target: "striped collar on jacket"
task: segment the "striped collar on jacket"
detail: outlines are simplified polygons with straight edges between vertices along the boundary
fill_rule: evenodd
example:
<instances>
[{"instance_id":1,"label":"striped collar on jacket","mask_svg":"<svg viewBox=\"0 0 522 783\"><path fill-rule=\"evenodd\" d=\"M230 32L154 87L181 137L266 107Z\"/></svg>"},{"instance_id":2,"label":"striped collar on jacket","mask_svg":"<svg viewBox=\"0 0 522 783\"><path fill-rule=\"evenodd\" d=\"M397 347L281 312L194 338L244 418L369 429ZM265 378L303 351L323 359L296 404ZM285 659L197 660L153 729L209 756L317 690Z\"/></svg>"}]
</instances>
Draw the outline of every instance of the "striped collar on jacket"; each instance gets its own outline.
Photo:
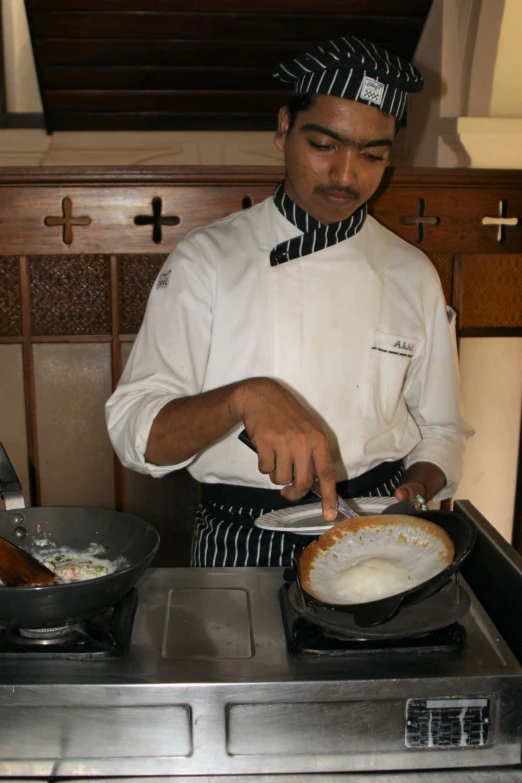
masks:
<instances>
[{"instance_id":1,"label":"striped collar on jacket","mask_svg":"<svg viewBox=\"0 0 522 783\"><path fill-rule=\"evenodd\" d=\"M284 191L284 181L279 183L274 194L274 203L283 216L304 233L303 234L278 244L270 253L270 266L276 266L293 259L305 256L324 249L355 235L362 229L367 213L367 207L365 203L345 220L325 225L321 223L296 204Z\"/></svg>"}]
</instances>

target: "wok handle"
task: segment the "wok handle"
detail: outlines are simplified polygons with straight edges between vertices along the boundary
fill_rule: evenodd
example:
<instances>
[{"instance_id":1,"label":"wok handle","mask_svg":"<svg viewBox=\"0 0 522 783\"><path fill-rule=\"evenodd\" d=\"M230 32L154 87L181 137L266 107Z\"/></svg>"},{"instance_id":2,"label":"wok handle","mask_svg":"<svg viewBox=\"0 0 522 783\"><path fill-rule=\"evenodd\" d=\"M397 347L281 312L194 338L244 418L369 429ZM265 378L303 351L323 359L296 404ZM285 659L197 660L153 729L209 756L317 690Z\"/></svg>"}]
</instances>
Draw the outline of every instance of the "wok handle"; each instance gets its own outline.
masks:
<instances>
[{"instance_id":1,"label":"wok handle","mask_svg":"<svg viewBox=\"0 0 522 783\"><path fill-rule=\"evenodd\" d=\"M22 487L14 468L1 442L0 443L0 495L10 492L22 492Z\"/></svg>"}]
</instances>

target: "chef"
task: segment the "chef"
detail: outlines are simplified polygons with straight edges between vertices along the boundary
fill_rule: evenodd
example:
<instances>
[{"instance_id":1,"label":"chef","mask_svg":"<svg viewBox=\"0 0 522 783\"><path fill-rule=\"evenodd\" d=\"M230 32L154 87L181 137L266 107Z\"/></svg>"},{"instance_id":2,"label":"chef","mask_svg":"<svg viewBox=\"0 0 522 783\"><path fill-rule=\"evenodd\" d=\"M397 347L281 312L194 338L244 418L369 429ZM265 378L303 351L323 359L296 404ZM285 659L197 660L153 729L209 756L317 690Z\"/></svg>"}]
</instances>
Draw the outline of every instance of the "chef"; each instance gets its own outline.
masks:
<instances>
[{"instance_id":1,"label":"chef","mask_svg":"<svg viewBox=\"0 0 522 783\"><path fill-rule=\"evenodd\" d=\"M296 59L276 67L273 76L293 86L294 95L279 112L275 143L285 156L285 177L271 197L251 208L189 233L169 256L152 289L144 319L119 385L105 407L110 438L124 466L159 478L184 466L203 485L192 552L193 566L277 566L290 564L310 538L260 530L253 523L260 514L310 499L312 486L321 494L324 519L335 519L337 493L344 497L391 495L402 501L420 495L438 500L450 497L459 482L464 441L471 432L461 417L456 356L438 275L426 256L368 216L367 203L381 181L409 93L422 89L422 75L412 65L365 40L349 37L326 43ZM255 446L255 453L237 438L244 428Z\"/></svg>"}]
</instances>

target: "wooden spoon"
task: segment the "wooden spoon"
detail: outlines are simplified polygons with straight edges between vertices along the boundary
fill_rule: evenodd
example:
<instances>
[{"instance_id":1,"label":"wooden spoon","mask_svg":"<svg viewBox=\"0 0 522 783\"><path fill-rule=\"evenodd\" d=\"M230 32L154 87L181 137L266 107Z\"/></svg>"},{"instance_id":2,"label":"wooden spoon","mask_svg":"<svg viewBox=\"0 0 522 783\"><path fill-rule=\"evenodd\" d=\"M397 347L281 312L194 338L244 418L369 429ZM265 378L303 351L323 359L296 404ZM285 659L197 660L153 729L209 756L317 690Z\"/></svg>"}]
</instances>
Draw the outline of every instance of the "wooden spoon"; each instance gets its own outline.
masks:
<instances>
[{"instance_id":1,"label":"wooden spoon","mask_svg":"<svg viewBox=\"0 0 522 783\"><path fill-rule=\"evenodd\" d=\"M58 584L62 581L49 569L28 553L0 536L0 579L5 586L31 586Z\"/></svg>"}]
</instances>

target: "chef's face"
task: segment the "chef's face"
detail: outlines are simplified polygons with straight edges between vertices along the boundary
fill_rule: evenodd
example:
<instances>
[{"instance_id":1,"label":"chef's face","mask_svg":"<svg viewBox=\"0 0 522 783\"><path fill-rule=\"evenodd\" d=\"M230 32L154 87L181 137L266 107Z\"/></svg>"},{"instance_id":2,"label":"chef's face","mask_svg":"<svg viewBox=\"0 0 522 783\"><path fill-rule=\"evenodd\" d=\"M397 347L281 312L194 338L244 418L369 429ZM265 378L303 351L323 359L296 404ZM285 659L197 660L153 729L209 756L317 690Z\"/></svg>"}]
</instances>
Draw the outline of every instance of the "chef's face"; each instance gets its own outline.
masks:
<instances>
[{"instance_id":1,"label":"chef's face","mask_svg":"<svg viewBox=\"0 0 522 783\"><path fill-rule=\"evenodd\" d=\"M293 126L289 131L289 113L286 107L280 109L275 144L284 153L286 170L285 191L290 198L307 212L326 225L347 218L373 195L389 162L391 145L395 134L395 119L372 106L341 98L319 94L311 107L298 113Z\"/></svg>"}]
</instances>

